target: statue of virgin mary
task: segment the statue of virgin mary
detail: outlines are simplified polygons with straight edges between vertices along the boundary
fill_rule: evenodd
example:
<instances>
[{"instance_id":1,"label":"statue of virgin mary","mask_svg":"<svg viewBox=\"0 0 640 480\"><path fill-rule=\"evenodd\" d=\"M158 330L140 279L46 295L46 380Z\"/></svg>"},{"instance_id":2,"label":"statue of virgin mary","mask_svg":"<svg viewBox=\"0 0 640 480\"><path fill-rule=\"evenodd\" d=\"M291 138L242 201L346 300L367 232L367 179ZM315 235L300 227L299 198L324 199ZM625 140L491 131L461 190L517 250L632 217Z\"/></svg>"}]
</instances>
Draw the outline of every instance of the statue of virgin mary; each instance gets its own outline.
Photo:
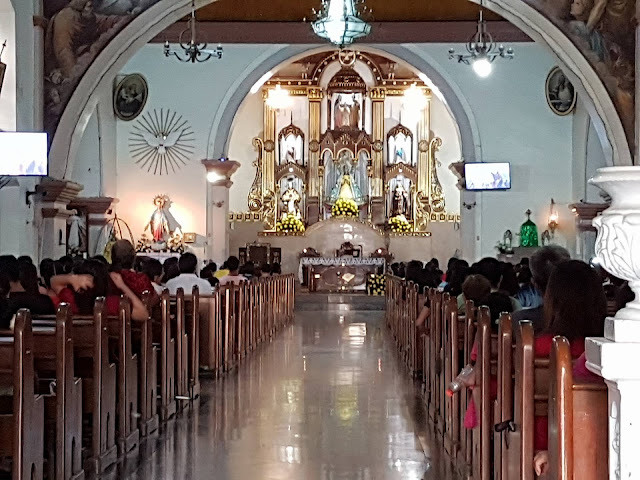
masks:
<instances>
[{"instance_id":1,"label":"statue of virgin mary","mask_svg":"<svg viewBox=\"0 0 640 480\"><path fill-rule=\"evenodd\" d=\"M340 158L340 163L341 173L336 184L331 193L331 201L332 203L339 199L346 199L353 200L357 203L362 202L362 192L352 176L352 169L351 154L348 152L343 152Z\"/></svg>"}]
</instances>

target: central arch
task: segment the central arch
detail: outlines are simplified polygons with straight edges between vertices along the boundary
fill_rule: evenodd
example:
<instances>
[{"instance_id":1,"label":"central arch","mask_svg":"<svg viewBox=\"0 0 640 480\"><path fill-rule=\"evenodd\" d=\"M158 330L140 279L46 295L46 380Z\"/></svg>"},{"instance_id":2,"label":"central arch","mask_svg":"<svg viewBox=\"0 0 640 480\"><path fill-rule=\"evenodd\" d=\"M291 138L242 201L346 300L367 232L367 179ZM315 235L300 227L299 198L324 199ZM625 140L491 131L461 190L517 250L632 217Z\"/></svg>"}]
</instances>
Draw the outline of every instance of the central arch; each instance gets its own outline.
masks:
<instances>
[{"instance_id":1,"label":"central arch","mask_svg":"<svg viewBox=\"0 0 640 480\"><path fill-rule=\"evenodd\" d=\"M52 143L50 154L51 162L50 175L59 178L66 178L69 163L74 158L86 125L98 98L97 91L108 86L111 80L135 53L155 36L187 14L190 9L190 0L161 0L153 6L142 13L127 26L114 39L98 56L81 80L62 116ZM573 73L582 89L589 97L595 110L602 121L598 130L607 135L611 148L612 164L632 165L632 157L619 116L603 83L592 66L561 30L541 14L521 0L488 0L487 6L520 28L526 33L545 44ZM197 9L217 0L196 0ZM220 142L215 142L217 149Z\"/></svg>"},{"instance_id":2,"label":"central arch","mask_svg":"<svg viewBox=\"0 0 640 480\"><path fill-rule=\"evenodd\" d=\"M428 77L441 92L457 124L459 137L462 147L462 156L465 161L472 162L482 161L482 148L478 125L471 107L457 84L439 65L435 60L430 60L423 51L418 55L410 46L380 45L358 46L358 50L382 53L398 61L405 63ZM207 150L207 158L216 158L227 156L230 134L236 114L251 88L265 73L276 69L280 66L316 52L326 51L329 47L320 47L311 50L308 46L289 46L282 48L276 52L270 51L251 65L244 74L229 91L212 122Z\"/></svg>"}]
</instances>

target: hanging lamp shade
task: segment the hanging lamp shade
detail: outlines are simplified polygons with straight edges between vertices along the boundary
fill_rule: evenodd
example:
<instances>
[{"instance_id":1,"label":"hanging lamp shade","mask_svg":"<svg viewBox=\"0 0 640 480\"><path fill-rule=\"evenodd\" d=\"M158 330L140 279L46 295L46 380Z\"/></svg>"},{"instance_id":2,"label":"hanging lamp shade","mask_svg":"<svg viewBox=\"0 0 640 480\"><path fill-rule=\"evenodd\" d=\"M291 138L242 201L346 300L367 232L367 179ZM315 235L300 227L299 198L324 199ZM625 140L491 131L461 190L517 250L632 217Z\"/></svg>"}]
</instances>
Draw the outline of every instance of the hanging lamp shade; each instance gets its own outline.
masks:
<instances>
[{"instance_id":1,"label":"hanging lamp shade","mask_svg":"<svg viewBox=\"0 0 640 480\"><path fill-rule=\"evenodd\" d=\"M357 39L367 36L371 30L371 25L360 18L358 11L356 9L354 0L324 0L322 11L318 12L318 18L312 25L315 34L342 48L353 43Z\"/></svg>"}]
</instances>

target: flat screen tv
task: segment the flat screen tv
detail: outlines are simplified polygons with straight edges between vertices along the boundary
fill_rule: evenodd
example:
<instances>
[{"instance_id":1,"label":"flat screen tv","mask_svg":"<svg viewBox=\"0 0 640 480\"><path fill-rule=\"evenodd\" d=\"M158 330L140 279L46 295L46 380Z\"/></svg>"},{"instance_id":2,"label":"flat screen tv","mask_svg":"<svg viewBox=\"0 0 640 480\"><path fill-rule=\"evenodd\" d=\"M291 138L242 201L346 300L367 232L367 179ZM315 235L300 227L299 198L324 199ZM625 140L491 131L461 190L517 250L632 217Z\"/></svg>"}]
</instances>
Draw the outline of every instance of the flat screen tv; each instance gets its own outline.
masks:
<instances>
[{"instance_id":1,"label":"flat screen tv","mask_svg":"<svg viewBox=\"0 0 640 480\"><path fill-rule=\"evenodd\" d=\"M467 163L465 166L465 175L466 189L475 191L490 190L507 190L511 188L511 180L510 163Z\"/></svg>"},{"instance_id":2,"label":"flat screen tv","mask_svg":"<svg viewBox=\"0 0 640 480\"><path fill-rule=\"evenodd\" d=\"M46 176L48 173L48 141L46 133L0 132L0 176Z\"/></svg>"}]
</instances>

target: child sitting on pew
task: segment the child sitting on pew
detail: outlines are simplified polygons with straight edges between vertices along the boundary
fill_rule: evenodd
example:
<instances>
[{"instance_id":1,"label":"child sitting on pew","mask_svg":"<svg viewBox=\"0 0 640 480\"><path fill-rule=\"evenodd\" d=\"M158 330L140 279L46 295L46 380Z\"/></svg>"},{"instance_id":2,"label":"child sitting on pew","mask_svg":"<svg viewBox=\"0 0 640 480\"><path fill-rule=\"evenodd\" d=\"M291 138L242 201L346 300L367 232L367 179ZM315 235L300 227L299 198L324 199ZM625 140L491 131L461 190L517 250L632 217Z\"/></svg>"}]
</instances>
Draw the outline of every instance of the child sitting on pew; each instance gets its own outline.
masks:
<instances>
[{"instance_id":1,"label":"child sitting on pew","mask_svg":"<svg viewBox=\"0 0 640 480\"><path fill-rule=\"evenodd\" d=\"M562 263L556 267L551 275L544 299L544 318L546 327L545 332L537 337L534 346L536 356L546 358L550 355L553 338L558 335L566 337L570 342L572 356L578 360L574 365L574 375L578 378L584 378L586 374L584 350L586 337L603 337L607 305L605 294L600 278L593 268L583 262L574 260ZM548 422L546 416L536 416L535 421L534 449L538 452L534 459L534 469L538 475L544 475L548 470Z\"/></svg>"}]
</instances>

